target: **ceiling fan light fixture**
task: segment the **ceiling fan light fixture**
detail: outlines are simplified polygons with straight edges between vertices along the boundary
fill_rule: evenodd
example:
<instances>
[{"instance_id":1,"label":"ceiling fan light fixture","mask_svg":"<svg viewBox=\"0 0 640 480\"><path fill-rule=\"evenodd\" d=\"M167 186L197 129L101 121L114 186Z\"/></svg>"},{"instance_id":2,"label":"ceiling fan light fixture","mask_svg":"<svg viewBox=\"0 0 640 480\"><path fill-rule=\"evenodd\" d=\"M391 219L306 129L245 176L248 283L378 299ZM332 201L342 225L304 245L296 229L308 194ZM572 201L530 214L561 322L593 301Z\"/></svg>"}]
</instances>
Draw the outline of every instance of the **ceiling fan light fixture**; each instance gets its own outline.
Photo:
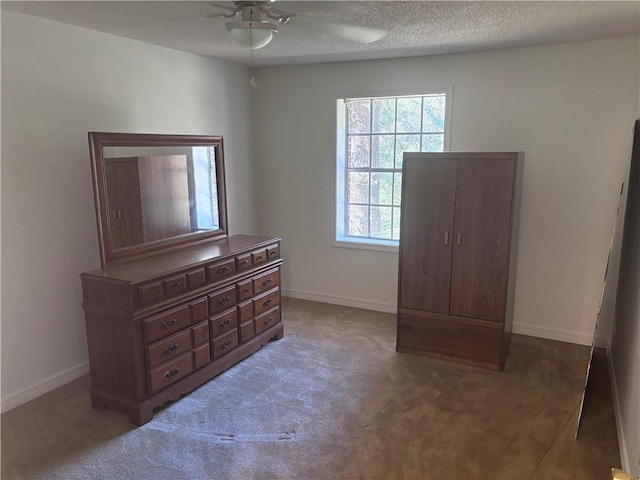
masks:
<instances>
[{"instance_id":1,"label":"ceiling fan light fixture","mask_svg":"<svg viewBox=\"0 0 640 480\"><path fill-rule=\"evenodd\" d=\"M273 38L273 34L277 32L277 26L271 23L262 21L239 21L237 22L228 22L225 26L230 33L231 37L239 44L245 47L249 47L252 49L258 49L267 45Z\"/></svg>"}]
</instances>

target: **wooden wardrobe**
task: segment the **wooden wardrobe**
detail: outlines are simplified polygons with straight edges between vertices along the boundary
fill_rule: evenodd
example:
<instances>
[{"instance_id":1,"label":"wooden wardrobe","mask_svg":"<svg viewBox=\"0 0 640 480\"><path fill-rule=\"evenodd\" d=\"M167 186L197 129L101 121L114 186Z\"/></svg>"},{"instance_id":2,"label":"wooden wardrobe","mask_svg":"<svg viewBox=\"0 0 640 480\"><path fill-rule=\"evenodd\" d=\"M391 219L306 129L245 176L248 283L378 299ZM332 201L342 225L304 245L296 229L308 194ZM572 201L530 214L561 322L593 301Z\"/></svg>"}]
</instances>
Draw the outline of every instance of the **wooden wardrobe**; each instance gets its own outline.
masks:
<instances>
[{"instance_id":1,"label":"wooden wardrobe","mask_svg":"<svg viewBox=\"0 0 640 480\"><path fill-rule=\"evenodd\" d=\"M401 235L400 241L397 331L397 351L440 357L502 371L509 346L512 320L517 241L517 224L523 153L448 153L405 153L403 167Z\"/></svg>"}]
</instances>

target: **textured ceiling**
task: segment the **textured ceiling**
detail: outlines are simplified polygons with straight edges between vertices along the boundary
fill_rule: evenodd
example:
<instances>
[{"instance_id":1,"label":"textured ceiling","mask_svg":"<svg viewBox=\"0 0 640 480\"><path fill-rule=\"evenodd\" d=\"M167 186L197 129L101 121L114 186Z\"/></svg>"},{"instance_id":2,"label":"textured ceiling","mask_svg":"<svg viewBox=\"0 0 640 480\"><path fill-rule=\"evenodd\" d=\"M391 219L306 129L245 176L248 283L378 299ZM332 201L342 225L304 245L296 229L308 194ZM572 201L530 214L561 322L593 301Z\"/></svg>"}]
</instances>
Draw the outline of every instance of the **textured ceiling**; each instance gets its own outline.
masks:
<instances>
[{"instance_id":1,"label":"textured ceiling","mask_svg":"<svg viewBox=\"0 0 640 480\"><path fill-rule=\"evenodd\" d=\"M313 33L297 24L294 16L289 24L279 26L279 32L269 45L254 52L254 66L262 66L370 59L474 51L624 36L638 34L640 30L640 3L636 1L497 1L417 1L319 2L291 2L296 11L321 20L372 27L389 31L380 41L364 45L321 33ZM34 1L12 2L2 1L2 9L27 14L196 54L247 65L251 62L251 51L234 43L223 26L227 20L215 16L223 11L214 2L150 1L131 2L125 1ZM279 0L276 5L280 10L287 10L287 1ZM218 5L232 6L234 2L217 2Z\"/></svg>"}]
</instances>

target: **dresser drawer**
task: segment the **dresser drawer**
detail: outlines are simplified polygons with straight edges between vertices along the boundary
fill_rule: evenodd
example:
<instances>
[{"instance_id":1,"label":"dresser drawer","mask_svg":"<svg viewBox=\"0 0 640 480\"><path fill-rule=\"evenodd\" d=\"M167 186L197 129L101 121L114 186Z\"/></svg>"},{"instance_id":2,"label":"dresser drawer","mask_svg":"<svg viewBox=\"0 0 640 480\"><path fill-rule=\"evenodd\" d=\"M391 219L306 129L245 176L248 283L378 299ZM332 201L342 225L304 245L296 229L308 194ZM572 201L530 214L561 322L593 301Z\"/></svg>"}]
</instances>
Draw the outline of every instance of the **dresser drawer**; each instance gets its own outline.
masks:
<instances>
[{"instance_id":1,"label":"dresser drawer","mask_svg":"<svg viewBox=\"0 0 640 480\"><path fill-rule=\"evenodd\" d=\"M278 288L273 289L273 290L263 294L253 300L254 310L254 315L258 315L275 306L279 305L280 292Z\"/></svg>"},{"instance_id":2,"label":"dresser drawer","mask_svg":"<svg viewBox=\"0 0 640 480\"><path fill-rule=\"evenodd\" d=\"M237 329L237 314L235 306L234 308L223 313L211 319L210 320L211 338L215 340L218 336L224 335L231 331Z\"/></svg>"},{"instance_id":3,"label":"dresser drawer","mask_svg":"<svg viewBox=\"0 0 640 480\"><path fill-rule=\"evenodd\" d=\"M222 312L236 305L236 289L234 285L221 290L219 290L209 295L208 298L209 315L214 315Z\"/></svg>"},{"instance_id":4,"label":"dresser drawer","mask_svg":"<svg viewBox=\"0 0 640 480\"><path fill-rule=\"evenodd\" d=\"M168 386L183 378L193 371L192 354L191 351L155 369L150 371L148 375L149 379L150 393L152 394L159 391Z\"/></svg>"},{"instance_id":5,"label":"dresser drawer","mask_svg":"<svg viewBox=\"0 0 640 480\"><path fill-rule=\"evenodd\" d=\"M147 363L149 368L152 368L171 359L179 356L186 351L191 349L191 334L189 330L175 335L156 343L146 348Z\"/></svg>"},{"instance_id":6,"label":"dresser drawer","mask_svg":"<svg viewBox=\"0 0 640 480\"><path fill-rule=\"evenodd\" d=\"M139 302L142 304L149 304L161 300L164 296L162 282L158 281L158 282L149 283L144 285L141 285L138 289Z\"/></svg>"},{"instance_id":7,"label":"dresser drawer","mask_svg":"<svg viewBox=\"0 0 640 480\"><path fill-rule=\"evenodd\" d=\"M189 325L189 308L187 304L180 307L147 319L143 321L143 330L146 343L150 343L174 333L175 333Z\"/></svg>"},{"instance_id":8,"label":"dresser drawer","mask_svg":"<svg viewBox=\"0 0 640 480\"><path fill-rule=\"evenodd\" d=\"M165 296L173 296L187 291L186 277L185 274L173 275L175 276L168 277L162 280L163 289Z\"/></svg>"},{"instance_id":9,"label":"dresser drawer","mask_svg":"<svg viewBox=\"0 0 640 480\"><path fill-rule=\"evenodd\" d=\"M254 323L251 319L250 321L240 325L239 329L240 341L242 343L247 341L255 336L255 332Z\"/></svg>"},{"instance_id":10,"label":"dresser drawer","mask_svg":"<svg viewBox=\"0 0 640 480\"><path fill-rule=\"evenodd\" d=\"M271 245L266 248L268 260L272 260L276 259L280 257L279 245Z\"/></svg>"},{"instance_id":11,"label":"dresser drawer","mask_svg":"<svg viewBox=\"0 0 640 480\"><path fill-rule=\"evenodd\" d=\"M198 369L205 365L211 361L210 352L210 345L211 344L207 343L193 350L193 360L195 369Z\"/></svg>"},{"instance_id":12,"label":"dresser drawer","mask_svg":"<svg viewBox=\"0 0 640 480\"><path fill-rule=\"evenodd\" d=\"M226 261L208 265L206 266L207 278L209 282L217 282L222 280L235 274L235 259L231 259Z\"/></svg>"},{"instance_id":13,"label":"dresser drawer","mask_svg":"<svg viewBox=\"0 0 640 480\"><path fill-rule=\"evenodd\" d=\"M250 253L249 253L241 255L237 256L236 255L235 263L236 261L236 266L238 271L242 271L250 268L253 264L252 258Z\"/></svg>"},{"instance_id":14,"label":"dresser drawer","mask_svg":"<svg viewBox=\"0 0 640 480\"><path fill-rule=\"evenodd\" d=\"M208 297L202 297L194 301L189 304L190 318L190 323L195 324L208 319Z\"/></svg>"},{"instance_id":15,"label":"dresser drawer","mask_svg":"<svg viewBox=\"0 0 640 480\"><path fill-rule=\"evenodd\" d=\"M256 335L264 331L274 325L280 322L280 308L275 308L255 318L255 325Z\"/></svg>"},{"instance_id":16,"label":"dresser drawer","mask_svg":"<svg viewBox=\"0 0 640 480\"><path fill-rule=\"evenodd\" d=\"M207 321L205 321L191 328L193 344L195 346L205 343L209 344L208 343L209 337L210 339L209 332L209 325Z\"/></svg>"},{"instance_id":17,"label":"dresser drawer","mask_svg":"<svg viewBox=\"0 0 640 480\"><path fill-rule=\"evenodd\" d=\"M240 324L244 323L253 319L253 302L249 301L238 305L238 321Z\"/></svg>"},{"instance_id":18,"label":"dresser drawer","mask_svg":"<svg viewBox=\"0 0 640 480\"><path fill-rule=\"evenodd\" d=\"M260 276L254 277L253 282L253 286L254 294L256 295L271 289L275 287L279 286L280 280L280 276L279 269L273 269L275 270L270 270Z\"/></svg>"},{"instance_id":19,"label":"dresser drawer","mask_svg":"<svg viewBox=\"0 0 640 480\"><path fill-rule=\"evenodd\" d=\"M254 265L255 265L266 262L267 260L267 252L266 247L265 249L261 249L251 252L251 257L253 264Z\"/></svg>"},{"instance_id":20,"label":"dresser drawer","mask_svg":"<svg viewBox=\"0 0 640 480\"><path fill-rule=\"evenodd\" d=\"M220 357L232 350L238 345L238 332L236 328L234 330L216 339L211 342L213 353L213 358L215 359Z\"/></svg>"},{"instance_id":21,"label":"dresser drawer","mask_svg":"<svg viewBox=\"0 0 640 480\"><path fill-rule=\"evenodd\" d=\"M206 278L205 271L204 267L198 269L192 270L185 274L187 282L188 289L193 289L203 285L206 283Z\"/></svg>"},{"instance_id":22,"label":"dresser drawer","mask_svg":"<svg viewBox=\"0 0 640 480\"><path fill-rule=\"evenodd\" d=\"M253 287L253 283L251 279L249 279L237 283L237 298L238 302L242 302L243 300L247 300L254 296Z\"/></svg>"}]
</instances>

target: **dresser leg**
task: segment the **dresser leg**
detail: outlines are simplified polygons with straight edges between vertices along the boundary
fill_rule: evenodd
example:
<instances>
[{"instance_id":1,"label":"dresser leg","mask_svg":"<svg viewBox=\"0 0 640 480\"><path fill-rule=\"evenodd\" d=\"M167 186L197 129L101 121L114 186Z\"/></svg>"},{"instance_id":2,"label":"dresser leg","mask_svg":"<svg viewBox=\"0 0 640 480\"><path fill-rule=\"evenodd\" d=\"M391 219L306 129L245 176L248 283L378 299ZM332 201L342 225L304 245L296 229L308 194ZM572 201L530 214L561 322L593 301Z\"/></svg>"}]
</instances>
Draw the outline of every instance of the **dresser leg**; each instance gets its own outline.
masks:
<instances>
[{"instance_id":1,"label":"dresser leg","mask_svg":"<svg viewBox=\"0 0 640 480\"><path fill-rule=\"evenodd\" d=\"M153 419L153 409L142 409L131 412L129 416L129 422L137 426L141 426L149 422Z\"/></svg>"},{"instance_id":2,"label":"dresser leg","mask_svg":"<svg viewBox=\"0 0 640 480\"><path fill-rule=\"evenodd\" d=\"M276 341L281 339L284 335L284 328L282 324L281 324L273 335L270 340L272 340Z\"/></svg>"}]
</instances>

